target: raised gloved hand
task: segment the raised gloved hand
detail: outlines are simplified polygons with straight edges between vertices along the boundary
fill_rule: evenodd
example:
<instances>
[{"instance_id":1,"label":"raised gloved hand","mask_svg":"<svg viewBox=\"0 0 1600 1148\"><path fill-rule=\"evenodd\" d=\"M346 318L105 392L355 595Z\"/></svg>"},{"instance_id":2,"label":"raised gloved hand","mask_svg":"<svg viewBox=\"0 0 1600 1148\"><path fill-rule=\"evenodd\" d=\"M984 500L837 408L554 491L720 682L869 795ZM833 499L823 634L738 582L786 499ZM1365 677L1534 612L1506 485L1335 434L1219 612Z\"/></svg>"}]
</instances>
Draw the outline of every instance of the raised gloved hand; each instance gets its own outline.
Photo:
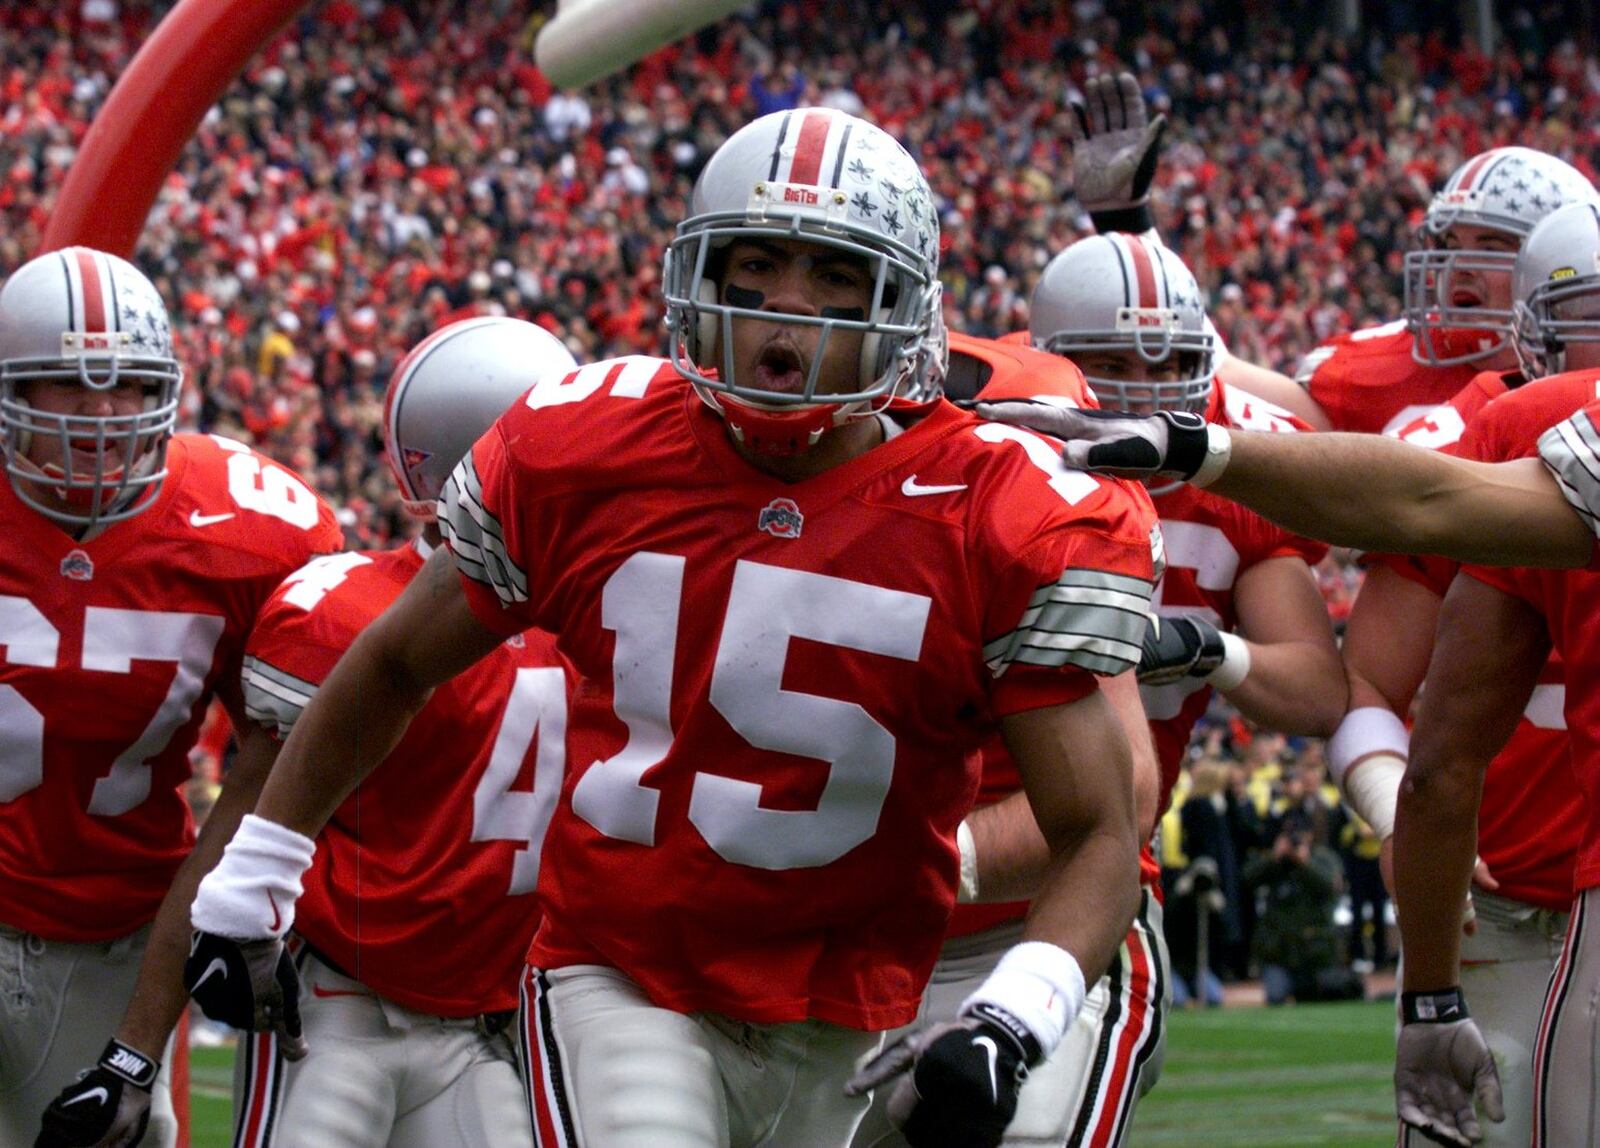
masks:
<instances>
[{"instance_id":1,"label":"raised gloved hand","mask_svg":"<svg viewBox=\"0 0 1600 1148\"><path fill-rule=\"evenodd\" d=\"M1193 412L1161 411L1145 416L1106 411L1077 409L1022 401L978 402L973 409L981 418L1029 429L1064 440L1063 460L1074 468L1132 478L1177 477L1203 486L1218 477L1227 465L1231 442L1228 431Z\"/></svg>"},{"instance_id":2,"label":"raised gloved hand","mask_svg":"<svg viewBox=\"0 0 1600 1148\"><path fill-rule=\"evenodd\" d=\"M152 1089L160 1063L114 1039L109 1042L95 1067L82 1072L76 1082L63 1089L44 1111L34 1148L131 1148L140 1143L149 1121Z\"/></svg>"},{"instance_id":3,"label":"raised gloved hand","mask_svg":"<svg viewBox=\"0 0 1600 1148\"><path fill-rule=\"evenodd\" d=\"M1207 678L1224 664L1228 653L1221 631L1204 618L1196 615L1164 617L1149 614L1137 672L1138 681L1145 685L1165 685L1188 677Z\"/></svg>"},{"instance_id":4,"label":"raised gloved hand","mask_svg":"<svg viewBox=\"0 0 1600 1148\"><path fill-rule=\"evenodd\" d=\"M299 976L281 938L247 941L196 930L184 969L185 986L206 1016L244 1031L273 1031L279 1036L279 1051L286 1060L297 1061L308 1053L298 1006Z\"/></svg>"},{"instance_id":5,"label":"raised gloved hand","mask_svg":"<svg viewBox=\"0 0 1600 1148\"><path fill-rule=\"evenodd\" d=\"M979 1003L966 1010L958 1020L904 1035L864 1062L846 1086L846 1094L854 1096L894 1082L887 1114L913 1148L991 1148L1000 1144L1006 1128L1016 1113L1019 1091L1029 1069L1043 1058L1039 1043L1021 1022L995 1005Z\"/></svg>"},{"instance_id":6,"label":"raised gloved hand","mask_svg":"<svg viewBox=\"0 0 1600 1148\"><path fill-rule=\"evenodd\" d=\"M1480 1142L1482 1134L1474 1106L1475 1099L1488 1119L1498 1122L1504 1119L1501 1087L1494 1061L1480 1030L1470 1018L1459 987L1442 992L1401 994L1402 1025L1398 1037L1394 1076L1398 1118L1433 1142L1467 1148Z\"/></svg>"},{"instance_id":7,"label":"raised gloved hand","mask_svg":"<svg viewBox=\"0 0 1600 1148\"><path fill-rule=\"evenodd\" d=\"M1073 103L1072 157L1075 193L1099 232L1145 232L1156 225L1149 207L1149 191L1157 168L1167 121L1162 114L1149 121L1146 105L1135 76L1124 71L1116 76L1099 75L1086 83L1083 104Z\"/></svg>"}]
</instances>

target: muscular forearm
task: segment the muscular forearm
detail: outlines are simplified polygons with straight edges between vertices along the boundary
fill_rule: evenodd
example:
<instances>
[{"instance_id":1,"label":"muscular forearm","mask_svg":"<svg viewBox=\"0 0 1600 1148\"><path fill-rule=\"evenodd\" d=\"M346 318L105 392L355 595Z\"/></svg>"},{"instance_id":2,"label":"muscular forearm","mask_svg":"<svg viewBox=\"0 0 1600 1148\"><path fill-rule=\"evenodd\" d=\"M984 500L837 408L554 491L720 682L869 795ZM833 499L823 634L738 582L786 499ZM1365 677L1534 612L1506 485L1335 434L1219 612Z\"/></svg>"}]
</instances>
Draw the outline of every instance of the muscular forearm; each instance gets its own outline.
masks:
<instances>
[{"instance_id":1,"label":"muscular forearm","mask_svg":"<svg viewBox=\"0 0 1600 1148\"><path fill-rule=\"evenodd\" d=\"M972 834L978 863L978 901L990 903L1032 899L1050 862L1049 847L1040 831L1025 793L1019 791L997 802L974 810L966 820Z\"/></svg>"},{"instance_id":2,"label":"muscular forearm","mask_svg":"<svg viewBox=\"0 0 1600 1148\"><path fill-rule=\"evenodd\" d=\"M1459 982L1459 945L1462 905L1468 893L1476 848L1476 828L1483 762L1452 773L1434 769L1427 759L1413 762L1401 784L1395 834L1395 897L1403 948L1405 987L1410 992L1446 988Z\"/></svg>"},{"instance_id":3,"label":"muscular forearm","mask_svg":"<svg viewBox=\"0 0 1600 1148\"><path fill-rule=\"evenodd\" d=\"M1087 983L1092 984L1106 971L1124 939L1139 903L1138 843L1130 820L1119 826L1107 824L1056 850L1026 923L1024 939L1049 941L1067 950L1077 959Z\"/></svg>"},{"instance_id":4,"label":"muscular forearm","mask_svg":"<svg viewBox=\"0 0 1600 1148\"><path fill-rule=\"evenodd\" d=\"M1345 712L1347 696L1344 673L1336 651L1320 642L1289 641L1266 644L1250 643L1250 673L1242 683L1225 695L1249 719L1286 733L1322 737L1330 736Z\"/></svg>"},{"instance_id":5,"label":"muscular forearm","mask_svg":"<svg viewBox=\"0 0 1600 1148\"><path fill-rule=\"evenodd\" d=\"M1476 563L1578 567L1590 560L1592 538L1537 459L1490 466L1428 451L1382 436L1346 434L1284 435L1234 432L1229 464L1209 488L1305 536L1361 549L1413 553L1437 553Z\"/></svg>"}]
</instances>

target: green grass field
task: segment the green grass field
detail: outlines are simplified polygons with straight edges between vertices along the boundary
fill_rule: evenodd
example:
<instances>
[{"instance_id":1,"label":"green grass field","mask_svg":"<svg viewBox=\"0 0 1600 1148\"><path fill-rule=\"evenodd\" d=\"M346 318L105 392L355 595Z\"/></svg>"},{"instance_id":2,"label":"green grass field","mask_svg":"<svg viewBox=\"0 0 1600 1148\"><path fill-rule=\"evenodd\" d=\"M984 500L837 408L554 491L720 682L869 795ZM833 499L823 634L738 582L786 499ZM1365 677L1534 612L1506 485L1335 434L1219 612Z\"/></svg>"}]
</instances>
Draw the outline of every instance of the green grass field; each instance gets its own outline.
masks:
<instances>
[{"instance_id":1,"label":"green grass field","mask_svg":"<svg viewBox=\"0 0 1600 1148\"><path fill-rule=\"evenodd\" d=\"M1173 1014L1166 1065L1160 1084L1138 1109L1132 1141L1136 1148L1167 1145L1188 1148L1388 1148L1394 1141L1391 1082L1394 1010L1389 1002L1303 1006L1280 1009L1238 1008ZM195 1050L192 1066L192 1148L227 1148L230 1138L231 1050Z\"/></svg>"}]
</instances>

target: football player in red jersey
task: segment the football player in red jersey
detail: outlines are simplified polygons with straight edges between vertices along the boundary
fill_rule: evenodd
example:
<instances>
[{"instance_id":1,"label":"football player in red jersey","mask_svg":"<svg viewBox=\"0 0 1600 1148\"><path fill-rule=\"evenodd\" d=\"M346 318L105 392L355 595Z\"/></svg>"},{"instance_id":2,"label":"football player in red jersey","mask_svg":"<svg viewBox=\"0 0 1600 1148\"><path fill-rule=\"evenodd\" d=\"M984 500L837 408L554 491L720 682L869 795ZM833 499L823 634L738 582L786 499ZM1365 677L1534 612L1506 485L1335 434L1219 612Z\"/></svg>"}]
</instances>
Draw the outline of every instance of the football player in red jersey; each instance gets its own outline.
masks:
<instances>
[{"instance_id":1,"label":"football player in red jersey","mask_svg":"<svg viewBox=\"0 0 1600 1148\"><path fill-rule=\"evenodd\" d=\"M1223 690L1248 716L1292 732L1326 735L1343 712L1343 678L1327 613L1307 565L1320 559L1326 548L1298 539L1237 506L1177 483L1151 488L1165 543L1166 568L1153 599L1155 609L1139 670L1161 772L1158 800L1142 829L1147 835L1171 798L1193 727L1215 687ZM1076 242L1047 265L1031 302L1030 336L1036 347L1082 366L1095 402L1066 405L1201 411L1218 422L1293 431L1290 416L1253 397L1235 395L1213 378L1213 347L1193 275L1176 255L1139 235L1115 234ZM1155 1084L1163 1058L1172 969L1163 936L1158 864L1145 851L1141 908L1107 975L1096 983L1072 1030L1051 1059L1031 1074L1005 1142L1101 1148L1126 1142L1134 1105ZM924 1011L949 1016L998 958L1027 906L957 910L956 934L935 974ZM1027 843L1032 834L1000 805L987 806L967 818L981 895L987 870ZM1001 753L990 757L984 792L989 801L1017 785ZM978 396L986 401L1022 397L993 386Z\"/></svg>"},{"instance_id":2,"label":"football player in red jersey","mask_svg":"<svg viewBox=\"0 0 1600 1148\"><path fill-rule=\"evenodd\" d=\"M1484 1142L1494 1148L1526 1146L1531 1136L1533 1104L1532 1052L1544 989L1550 980L1566 921L1583 818L1582 802L1572 786L1565 717L1565 682L1561 660L1553 657L1523 691L1502 672L1490 676L1506 697L1525 696L1527 703L1506 747L1486 767L1479 813L1474 920L1462 945L1461 983L1499 1068L1506 1120L1483 1127ZM1351 709L1329 747L1330 770L1354 808L1371 823L1381 840L1387 868L1408 740L1404 719L1428 667L1440 605L1459 567L1448 559L1376 555L1350 616L1343 651L1351 686ZM1518 317L1517 346L1523 372L1482 372L1448 404L1422 416L1398 433L1402 441L1492 462L1531 454L1539 433L1600 395L1595 370L1561 371L1570 355L1564 349L1545 354L1542 322L1523 301L1573 260L1574 241L1594 208L1574 203L1545 217L1530 233L1516 261L1513 279ZM1518 415L1527 432L1512 453L1484 454L1477 414L1530 379L1541 379L1534 402L1543 420L1534 426ZM1579 342L1569 357L1578 365L1597 357ZM1481 729L1499 710L1473 711L1472 728ZM1497 424L1530 405L1521 401L1495 413ZM1482 599L1496 594L1486 587L1472 591ZM1461 673L1460 650L1448 660Z\"/></svg>"},{"instance_id":3,"label":"football player in red jersey","mask_svg":"<svg viewBox=\"0 0 1600 1148\"><path fill-rule=\"evenodd\" d=\"M1081 412L1011 404L982 407L986 414L1068 437L1068 461L1120 473L1168 474L1199 482L1301 531L1362 549L1435 553L1483 565L1585 566L1587 570L1511 578L1517 596L1536 604L1567 670L1567 722L1574 773L1586 810L1565 944L1549 988L1534 1051L1534 1143L1546 1147L1585 1142L1600 1113L1595 1083L1596 1019L1592 1010L1572 1007L1600 977L1600 946L1585 925L1600 889L1596 755L1595 620L1600 614L1595 534L1600 517L1600 404L1597 400L1538 436L1534 456L1489 463L1428 451L1379 436L1234 434L1181 415L1102 419ZM1444 602L1397 812L1394 876L1406 955L1396 1081L1400 1118L1446 1143L1473 1144L1482 1136L1473 1100L1491 1120L1502 1116L1500 1088L1492 1056L1459 988L1459 905L1470 883L1481 770L1509 734L1526 698L1504 682L1532 683L1549 647L1515 611L1511 593L1486 599L1479 578L1457 579ZM1600 209L1585 203L1562 213L1560 249L1568 253L1523 300L1533 351L1557 367L1592 368L1600 340L1600 275L1591 269L1600 246ZM1480 414L1487 458L1514 456L1534 432L1490 434L1496 423L1561 396L1545 379L1491 404ZM1503 659L1505 673L1461 681L1461 666L1482 667L1485 647ZM1479 727L1484 721L1497 727L1490 738Z\"/></svg>"},{"instance_id":4,"label":"football player in red jersey","mask_svg":"<svg viewBox=\"0 0 1600 1148\"><path fill-rule=\"evenodd\" d=\"M115 256L76 246L40 256L15 271L0 291L0 431L7 481L0 484L0 528L9 540L0 559L0 963L9 981L0 998L0 1143L27 1144L45 1120L42 1145L91 1145L123 1138L150 1122L154 1144L171 1145L177 1129L159 1065L166 1036L136 1017L119 1027L162 896L176 883L188 901L207 851L204 845L186 862L195 833L182 790L189 777L188 753L214 692L243 720L237 677L245 639L258 608L285 574L341 542L331 512L298 478L239 443L213 436L173 435L181 381L163 301L144 274ZM182 966L182 928L172 949L148 953L174 979Z\"/></svg>"},{"instance_id":5,"label":"football player in red jersey","mask_svg":"<svg viewBox=\"0 0 1600 1148\"><path fill-rule=\"evenodd\" d=\"M1020 1075L1052 1052L1125 933L1137 902L1137 844L1128 744L1096 681L1135 664L1154 566L1151 519L1132 492L1062 470L1047 439L979 421L927 392L936 351L938 217L916 161L881 129L833 110L804 108L763 117L732 135L707 162L663 269L673 361L632 358L589 365L513 407L451 477L441 515L448 544L346 654L297 723L259 805L196 898L197 955L218 954L230 970L204 994L216 1007L276 991L246 965L277 942L316 831L359 775L390 747L429 690L531 624L553 630L579 673L568 734L575 768L547 832L539 894L546 913L530 950L524 1021L539 1143L847 1144L874 1087L891 1087L915 1145L996 1144L1014 1109ZM979 784L976 750L998 725L1006 736L1054 857L1023 936L959 1016L851 1076L853 1063L914 1014L958 886L957 828Z\"/></svg>"}]
</instances>

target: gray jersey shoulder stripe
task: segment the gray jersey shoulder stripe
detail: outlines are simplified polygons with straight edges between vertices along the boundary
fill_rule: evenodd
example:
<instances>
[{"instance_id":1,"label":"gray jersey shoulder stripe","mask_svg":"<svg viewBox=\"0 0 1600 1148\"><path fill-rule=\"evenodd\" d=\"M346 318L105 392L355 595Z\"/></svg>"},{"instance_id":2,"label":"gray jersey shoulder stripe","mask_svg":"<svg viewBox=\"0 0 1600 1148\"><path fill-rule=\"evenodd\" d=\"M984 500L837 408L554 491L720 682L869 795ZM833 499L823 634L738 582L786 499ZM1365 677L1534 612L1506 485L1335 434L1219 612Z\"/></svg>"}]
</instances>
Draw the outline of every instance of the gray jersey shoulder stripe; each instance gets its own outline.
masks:
<instances>
[{"instance_id":1,"label":"gray jersey shoulder stripe","mask_svg":"<svg viewBox=\"0 0 1600 1148\"><path fill-rule=\"evenodd\" d=\"M476 492L482 490L470 453L453 471L442 495L441 529L453 548L464 573L493 589L503 607L528 600L526 574L510 557L506 549L500 524L482 503Z\"/></svg>"},{"instance_id":2,"label":"gray jersey shoulder stripe","mask_svg":"<svg viewBox=\"0 0 1600 1148\"><path fill-rule=\"evenodd\" d=\"M243 666L242 681L246 713L249 718L286 737L317 690L315 686L262 663L258 659L247 657Z\"/></svg>"},{"instance_id":3,"label":"gray jersey shoulder stripe","mask_svg":"<svg viewBox=\"0 0 1600 1148\"><path fill-rule=\"evenodd\" d=\"M1589 523L1591 530L1600 533L1600 452L1595 446L1600 440L1586 415L1581 412L1568 420L1549 429L1540 437L1538 448L1541 459L1556 480L1563 496L1576 512Z\"/></svg>"}]
</instances>

